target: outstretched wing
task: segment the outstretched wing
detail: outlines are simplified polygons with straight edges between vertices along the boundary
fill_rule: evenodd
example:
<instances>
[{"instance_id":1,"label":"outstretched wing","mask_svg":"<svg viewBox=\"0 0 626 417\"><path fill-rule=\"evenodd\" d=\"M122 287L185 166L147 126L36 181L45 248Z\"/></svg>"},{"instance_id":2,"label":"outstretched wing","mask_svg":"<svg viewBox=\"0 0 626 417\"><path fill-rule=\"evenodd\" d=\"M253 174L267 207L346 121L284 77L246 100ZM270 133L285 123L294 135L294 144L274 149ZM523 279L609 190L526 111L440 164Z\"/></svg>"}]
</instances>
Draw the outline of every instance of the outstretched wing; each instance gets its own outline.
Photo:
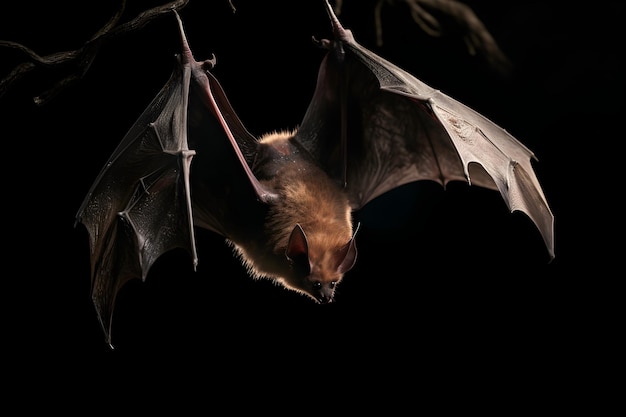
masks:
<instances>
[{"instance_id":1,"label":"outstretched wing","mask_svg":"<svg viewBox=\"0 0 626 417\"><path fill-rule=\"evenodd\" d=\"M250 172L249 165L254 157L257 141L241 124L216 80L210 73L214 61L195 62L191 54L177 14L182 37L183 52L171 77L125 136L98 175L77 214L75 222L82 223L88 231L91 257L92 297L109 345L112 316L117 293L128 280L136 278L144 280L154 262L167 251L182 247L190 253L195 268L197 258L194 235L194 224L214 231L227 237L238 232L247 223L236 218L244 212L252 214L255 204L261 204L266 193Z\"/></svg>"},{"instance_id":2,"label":"outstretched wing","mask_svg":"<svg viewBox=\"0 0 626 417\"><path fill-rule=\"evenodd\" d=\"M345 185L353 208L359 209L374 198L400 185L420 180L431 180L444 184L457 180L499 191L510 210L524 212L531 218L541 233L551 257L554 256L553 231L553 216L531 164L535 157L531 151L507 132L477 112L422 82L410 74L358 44L350 31L343 28L326 1L336 40L322 42L329 50L320 68L316 90L298 131L297 138L330 174Z\"/></svg>"}]
</instances>

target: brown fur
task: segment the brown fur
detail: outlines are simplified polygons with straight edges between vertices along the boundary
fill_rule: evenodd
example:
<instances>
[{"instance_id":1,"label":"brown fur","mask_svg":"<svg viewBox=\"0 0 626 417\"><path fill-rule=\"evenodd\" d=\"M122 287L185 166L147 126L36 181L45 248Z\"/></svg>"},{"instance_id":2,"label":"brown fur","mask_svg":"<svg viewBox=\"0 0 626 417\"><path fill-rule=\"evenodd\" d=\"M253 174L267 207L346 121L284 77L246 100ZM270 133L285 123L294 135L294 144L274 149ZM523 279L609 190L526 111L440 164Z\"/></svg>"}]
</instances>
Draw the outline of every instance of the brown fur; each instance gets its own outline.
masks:
<instances>
[{"instance_id":1,"label":"brown fur","mask_svg":"<svg viewBox=\"0 0 626 417\"><path fill-rule=\"evenodd\" d=\"M262 137L260 142L276 151L294 158L281 165L271 178L262 182L280 196L271 204L268 214L264 234L267 242L233 242L238 254L252 276L256 278L269 278L290 289L310 295L305 289L311 284L300 280L305 278L295 276L291 270L285 254L290 234L298 223L307 237L311 274L306 279L327 283L332 281L337 282L343 277L337 271L337 257L339 252L350 240L352 236L351 210L346 196L339 186L328 177L326 173L305 158L290 154L289 140L295 132L278 132Z\"/></svg>"}]
</instances>

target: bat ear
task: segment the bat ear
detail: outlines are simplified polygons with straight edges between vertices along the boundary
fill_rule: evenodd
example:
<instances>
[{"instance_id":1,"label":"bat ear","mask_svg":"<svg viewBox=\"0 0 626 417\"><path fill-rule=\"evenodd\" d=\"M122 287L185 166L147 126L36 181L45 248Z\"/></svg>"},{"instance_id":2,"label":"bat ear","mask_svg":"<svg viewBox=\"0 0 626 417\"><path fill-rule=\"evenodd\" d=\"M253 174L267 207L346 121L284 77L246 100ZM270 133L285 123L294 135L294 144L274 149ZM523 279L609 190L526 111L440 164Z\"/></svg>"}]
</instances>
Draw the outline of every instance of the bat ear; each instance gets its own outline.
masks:
<instances>
[{"instance_id":1,"label":"bat ear","mask_svg":"<svg viewBox=\"0 0 626 417\"><path fill-rule=\"evenodd\" d=\"M358 252L356 246L355 238L357 233L360 226L360 222L356 228L350 241L342 248L337 257L338 263L337 271L342 274L343 274L350 270L355 264Z\"/></svg>"},{"instance_id":2,"label":"bat ear","mask_svg":"<svg viewBox=\"0 0 626 417\"><path fill-rule=\"evenodd\" d=\"M308 244L306 236L300 224L296 224L289 238L286 251L287 258L296 264L309 267L308 250Z\"/></svg>"}]
</instances>

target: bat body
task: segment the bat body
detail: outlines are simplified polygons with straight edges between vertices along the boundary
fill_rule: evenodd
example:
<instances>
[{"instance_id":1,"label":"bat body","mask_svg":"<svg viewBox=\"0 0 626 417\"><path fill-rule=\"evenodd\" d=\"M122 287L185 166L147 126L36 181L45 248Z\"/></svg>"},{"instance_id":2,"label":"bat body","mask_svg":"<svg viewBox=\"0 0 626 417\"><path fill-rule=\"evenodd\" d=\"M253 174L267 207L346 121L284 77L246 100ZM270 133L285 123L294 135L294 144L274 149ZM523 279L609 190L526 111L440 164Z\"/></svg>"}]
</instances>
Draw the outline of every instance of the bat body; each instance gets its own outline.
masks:
<instances>
[{"instance_id":1,"label":"bat body","mask_svg":"<svg viewBox=\"0 0 626 417\"><path fill-rule=\"evenodd\" d=\"M333 301L336 287L357 260L356 236L359 226L353 224L352 213L383 193L410 182L424 180L435 181L445 186L449 181L462 181L499 191L510 210L526 212L542 234L549 253L553 257L553 217L531 165L532 152L505 131L476 112L424 83L358 44L349 30L343 29L326 0L335 40L320 40L319 45L328 50L320 67L316 90L299 127L292 131L279 131L257 138L249 133L232 108L221 86L212 74L213 60L198 62L193 57L177 14L183 44L179 62L171 77L123 139L97 177L78 212L76 219L88 229L91 257L92 297L107 339L111 344L111 320L117 292L129 279L145 279L151 266L164 253L177 247L188 250L197 265L194 227L205 228L225 237L253 278L266 278L323 304Z\"/></svg>"},{"instance_id":2,"label":"bat body","mask_svg":"<svg viewBox=\"0 0 626 417\"><path fill-rule=\"evenodd\" d=\"M261 211L265 216L259 223L238 232L236 227L221 232L232 243L252 275L257 278L270 278L288 288L309 296L321 303L332 302L335 286L356 261L356 248L352 234L351 209L347 197L339 185L312 161L306 152L297 146L291 133L276 133L261 137L256 152L258 158L251 171L264 188L273 191L265 200L267 208ZM211 229L212 216L203 219L201 209L195 217L197 225Z\"/></svg>"}]
</instances>

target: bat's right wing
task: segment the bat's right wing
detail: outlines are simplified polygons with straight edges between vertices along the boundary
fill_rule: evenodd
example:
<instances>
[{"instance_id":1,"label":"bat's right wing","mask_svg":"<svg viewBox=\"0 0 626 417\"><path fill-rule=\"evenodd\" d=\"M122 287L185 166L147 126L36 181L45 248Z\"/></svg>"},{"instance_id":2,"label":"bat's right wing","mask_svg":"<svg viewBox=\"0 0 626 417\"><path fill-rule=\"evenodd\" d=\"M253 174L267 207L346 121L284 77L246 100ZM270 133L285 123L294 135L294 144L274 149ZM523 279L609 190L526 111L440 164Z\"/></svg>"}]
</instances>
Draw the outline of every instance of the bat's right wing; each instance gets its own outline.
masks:
<instances>
[{"instance_id":1,"label":"bat's right wing","mask_svg":"<svg viewBox=\"0 0 626 417\"><path fill-rule=\"evenodd\" d=\"M209 71L214 66L214 61L195 62L185 37L180 19L176 14L182 36L183 52L169 80L124 137L95 180L76 216L76 222L84 225L88 231L91 259L92 297L108 343L111 344L111 324L116 295L127 281L134 278L145 279L152 265L162 254L175 248L185 248L191 255L195 267L197 260L193 224L215 231L227 238L242 232L255 222L255 216L263 214L263 201L268 194L251 173L249 166L254 157L257 141L244 127L232 109L220 85Z\"/></svg>"},{"instance_id":2,"label":"bat's right wing","mask_svg":"<svg viewBox=\"0 0 626 417\"><path fill-rule=\"evenodd\" d=\"M550 256L554 258L554 218L530 162L536 157L529 149L503 129L477 112L441 92L430 87L412 75L357 43L350 31L343 28L327 0L325 4L332 23L335 39L321 42L328 50L319 70L316 90L295 137L332 177L344 185L353 209L359 209L373 199L403 184L423 180L434 181L444 185L451 181L464 181L479 186L499 191L510 210L523 212L535 223L544 240Z\"/></svg>"}]
</instances>

